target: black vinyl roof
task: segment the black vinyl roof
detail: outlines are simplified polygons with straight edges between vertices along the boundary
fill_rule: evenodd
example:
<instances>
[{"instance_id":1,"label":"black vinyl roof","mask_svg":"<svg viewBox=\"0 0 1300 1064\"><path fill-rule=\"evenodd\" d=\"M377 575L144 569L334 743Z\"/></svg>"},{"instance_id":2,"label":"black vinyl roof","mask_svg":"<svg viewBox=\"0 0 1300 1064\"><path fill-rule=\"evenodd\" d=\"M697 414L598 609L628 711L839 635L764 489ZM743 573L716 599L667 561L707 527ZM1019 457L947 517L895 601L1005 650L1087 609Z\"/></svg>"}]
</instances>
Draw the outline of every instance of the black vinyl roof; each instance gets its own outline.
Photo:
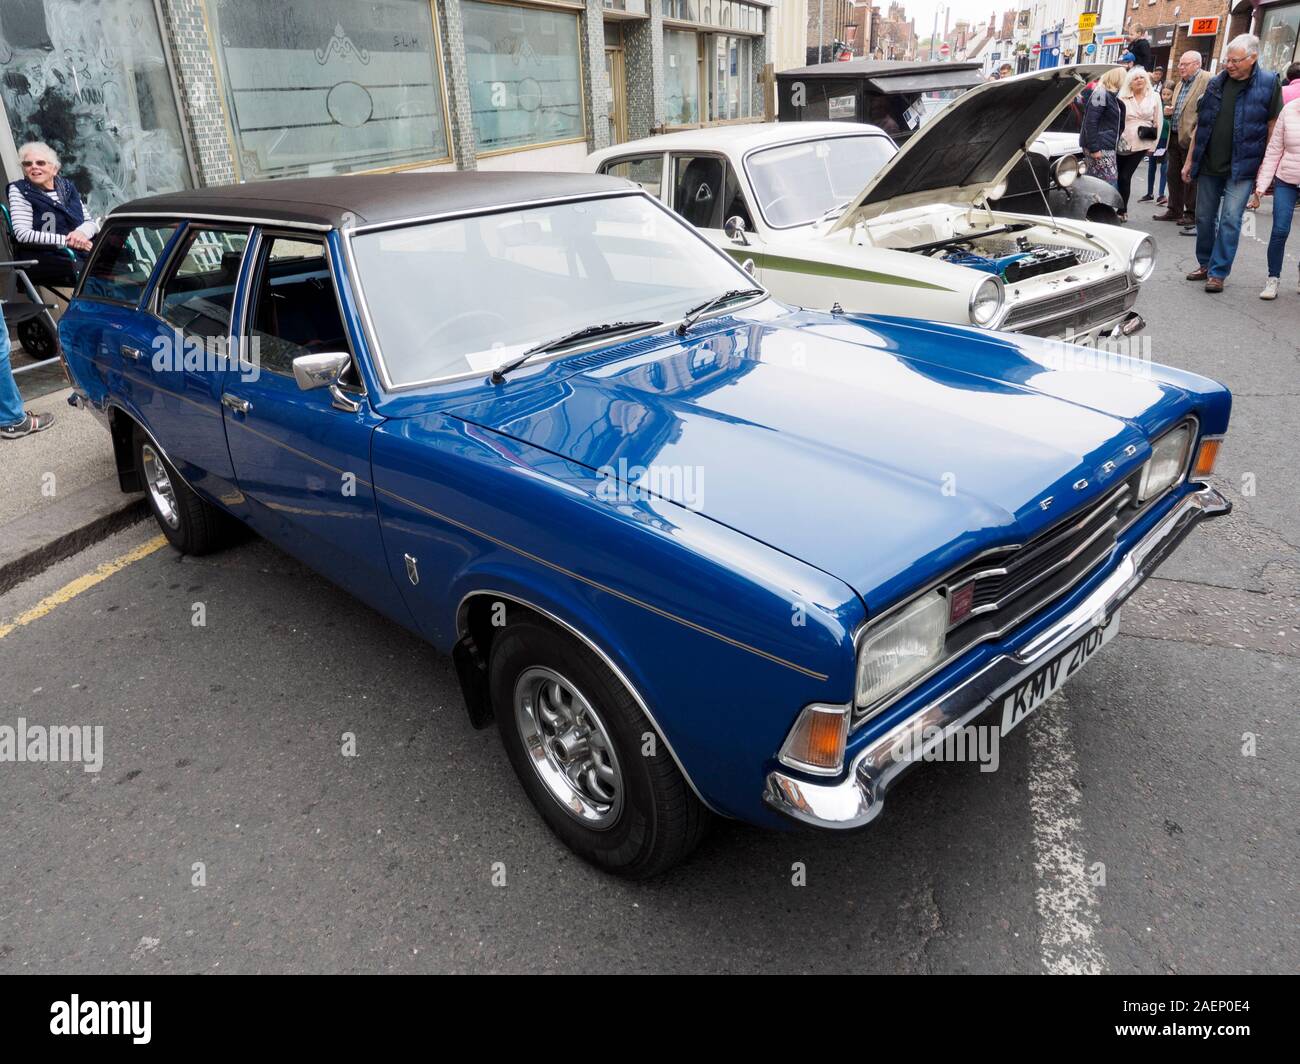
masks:
<instances>
[{"instance_id":1,"label":"black vinyl roof","mask_svg":"<svg viewBox=\"0 0 1300 1064\"><path fill-rule=\"evenodd\" d=\"M626 191L637 187L634 183L611 176L567 173L451 172L427 173L396 173L268 180L167 193L133 200L114 208L109 217L126 213L159 213L182 217L193 216L263 220L331 228L397 221L433 214L465 212L573 196Z\"/></svg>"}]
</instances>

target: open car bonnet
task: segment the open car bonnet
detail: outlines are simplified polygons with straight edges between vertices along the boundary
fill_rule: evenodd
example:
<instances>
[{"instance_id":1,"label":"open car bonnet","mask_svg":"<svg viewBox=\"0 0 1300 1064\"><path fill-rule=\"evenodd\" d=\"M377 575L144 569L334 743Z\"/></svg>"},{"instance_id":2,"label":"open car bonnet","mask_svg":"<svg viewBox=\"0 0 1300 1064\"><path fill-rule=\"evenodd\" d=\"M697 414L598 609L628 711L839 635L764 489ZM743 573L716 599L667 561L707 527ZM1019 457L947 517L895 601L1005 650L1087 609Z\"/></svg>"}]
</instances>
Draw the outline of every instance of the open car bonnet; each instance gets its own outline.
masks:
<instances>
[{"instance_id":1,"label":"open car bonnet","mask_svg":"<svg viewBox=\"0 0 1300 1064\"><path fill-rule=\"evenodd\" d=\"M981 85L957 98L911 137L895 156L882 167L828 231L828 235L888 212L933 203L971 203L1002 181L1056 117L1090 81L1110 69L1109 65L1092 64L1056 67Z\"/></svg>"}]
</instances>

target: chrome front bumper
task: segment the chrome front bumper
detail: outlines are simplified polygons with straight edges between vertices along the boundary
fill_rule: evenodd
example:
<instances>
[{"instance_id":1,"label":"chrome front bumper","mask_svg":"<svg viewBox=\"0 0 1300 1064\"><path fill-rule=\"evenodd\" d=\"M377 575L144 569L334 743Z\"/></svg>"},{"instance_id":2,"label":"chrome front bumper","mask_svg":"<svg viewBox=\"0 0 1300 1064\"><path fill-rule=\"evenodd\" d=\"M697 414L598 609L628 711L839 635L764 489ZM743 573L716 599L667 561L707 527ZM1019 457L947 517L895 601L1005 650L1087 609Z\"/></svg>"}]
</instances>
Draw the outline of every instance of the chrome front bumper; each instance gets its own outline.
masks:
<instances>
[{"instance_id":1,"label":"chrome front bumper","mask_svg":"<svg viewBox=\"0 0 1300 1064\"><path fill-rule=\"evenodd\" d=\"M771 807L799 821L828 829L851 829L866 825L880 812L887 789L913 762L895 758L894 750L922 750L921 736L929 729L942 729L944 735L963 727L988 710L1011 683L1036 664L1044 663L1094 626L1103 625L1202 519L1228 514L1232 504L1217 491L1207 486L1184 497L1170 513L1122 556L1117 566L1094 591L1059 619L1016 650L995 657L983 669L868 744L855 755L844 780L817 782L773 770L767 777L764 799Z\"/></svg>"}]
</instances>

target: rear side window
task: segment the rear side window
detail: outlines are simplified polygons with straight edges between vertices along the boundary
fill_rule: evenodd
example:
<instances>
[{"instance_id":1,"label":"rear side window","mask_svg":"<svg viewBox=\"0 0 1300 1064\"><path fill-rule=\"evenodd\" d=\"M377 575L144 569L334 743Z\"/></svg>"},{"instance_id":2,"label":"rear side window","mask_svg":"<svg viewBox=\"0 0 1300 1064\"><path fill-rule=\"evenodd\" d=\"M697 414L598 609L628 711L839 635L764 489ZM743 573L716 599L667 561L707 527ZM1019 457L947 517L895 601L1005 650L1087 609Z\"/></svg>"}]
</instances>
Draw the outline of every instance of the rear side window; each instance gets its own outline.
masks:
<instances>
[{"instance_id":1,"label":"rear side window","mask_svg":"<svg viewBox=\"0 0 1300 1064\"><path fill-rule=\"evenodd\" d=\"M185 331L204 338L224 337L229 333L232 307L239 268L249 237L248 231L222 231L201 229L188 233L171 275L161 286L158 298L160 316Z\"/></svg>"},{"instance_id":2,"label":"rear side window","mask_svg":"<svg viewBox=\"0 0 1300 1064\"><path fill-rule=\"evenodd\" d=\"M176 226L123 226L112 226L100 236L95 254L85 274L79 295L135 305L141 297L166 245L176 231Z\"/></svg>"},{"instance_id":3,"label":"rear side window","mask_svg":"<svg viewBox=\"0 0 1300 1064\"><path fill-rule=\"evenodd\" d=\"M663 159L661 154L656 154L633 158L626 158L615 162L607 163L602 167L602 173L627 179L635 182L656 199L661 197Z\"/></svg>"}]
</instances>

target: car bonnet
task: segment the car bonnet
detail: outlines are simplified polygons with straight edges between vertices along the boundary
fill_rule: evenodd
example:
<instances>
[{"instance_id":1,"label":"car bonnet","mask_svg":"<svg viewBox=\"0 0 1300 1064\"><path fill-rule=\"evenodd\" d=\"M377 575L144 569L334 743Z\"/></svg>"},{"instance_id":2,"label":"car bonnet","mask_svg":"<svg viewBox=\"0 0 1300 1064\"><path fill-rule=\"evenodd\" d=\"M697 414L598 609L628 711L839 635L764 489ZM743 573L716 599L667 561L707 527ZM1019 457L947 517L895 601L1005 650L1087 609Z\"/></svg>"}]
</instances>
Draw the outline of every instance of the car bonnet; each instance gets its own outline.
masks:
<instances>
[{"instance_id":1,"label":"car bonnet","mask_svg":"<svg viewBox=\"0 0 1300 1064\"><path fill-rule=\"evenodd\" d=\"M909 323L876 319L867 327L814 314L793 314L774 320L740 324L564 374L562 363L498 397L455 408L452 415L595 470L615 487L631 486L672 500L842 579L874 607L981 549L1029 537L1114 485L1151 453L1144 427L1172 417L1188 402L1185 392L1156 380L1056 372L1020 349L1018 339L912 329ZM1087 394L1087 403L1054 395Z\"/></svg>"},{"instance_id":2,"label":"car bonnet","mask_svg":"<svg viewBox=\"0 0 1300 1064\"><path fill-rule=\"evenodd\" d=\"M1053 68L977 86L955 100L913 135L875 175L833 225L825 231L829 235L885 213L933 203L971 203L981 198L986 190L1003 181L1022 156L1089 81L1111 68L1105 65L1080 65Z\"/></svg>"}]
</instances>

